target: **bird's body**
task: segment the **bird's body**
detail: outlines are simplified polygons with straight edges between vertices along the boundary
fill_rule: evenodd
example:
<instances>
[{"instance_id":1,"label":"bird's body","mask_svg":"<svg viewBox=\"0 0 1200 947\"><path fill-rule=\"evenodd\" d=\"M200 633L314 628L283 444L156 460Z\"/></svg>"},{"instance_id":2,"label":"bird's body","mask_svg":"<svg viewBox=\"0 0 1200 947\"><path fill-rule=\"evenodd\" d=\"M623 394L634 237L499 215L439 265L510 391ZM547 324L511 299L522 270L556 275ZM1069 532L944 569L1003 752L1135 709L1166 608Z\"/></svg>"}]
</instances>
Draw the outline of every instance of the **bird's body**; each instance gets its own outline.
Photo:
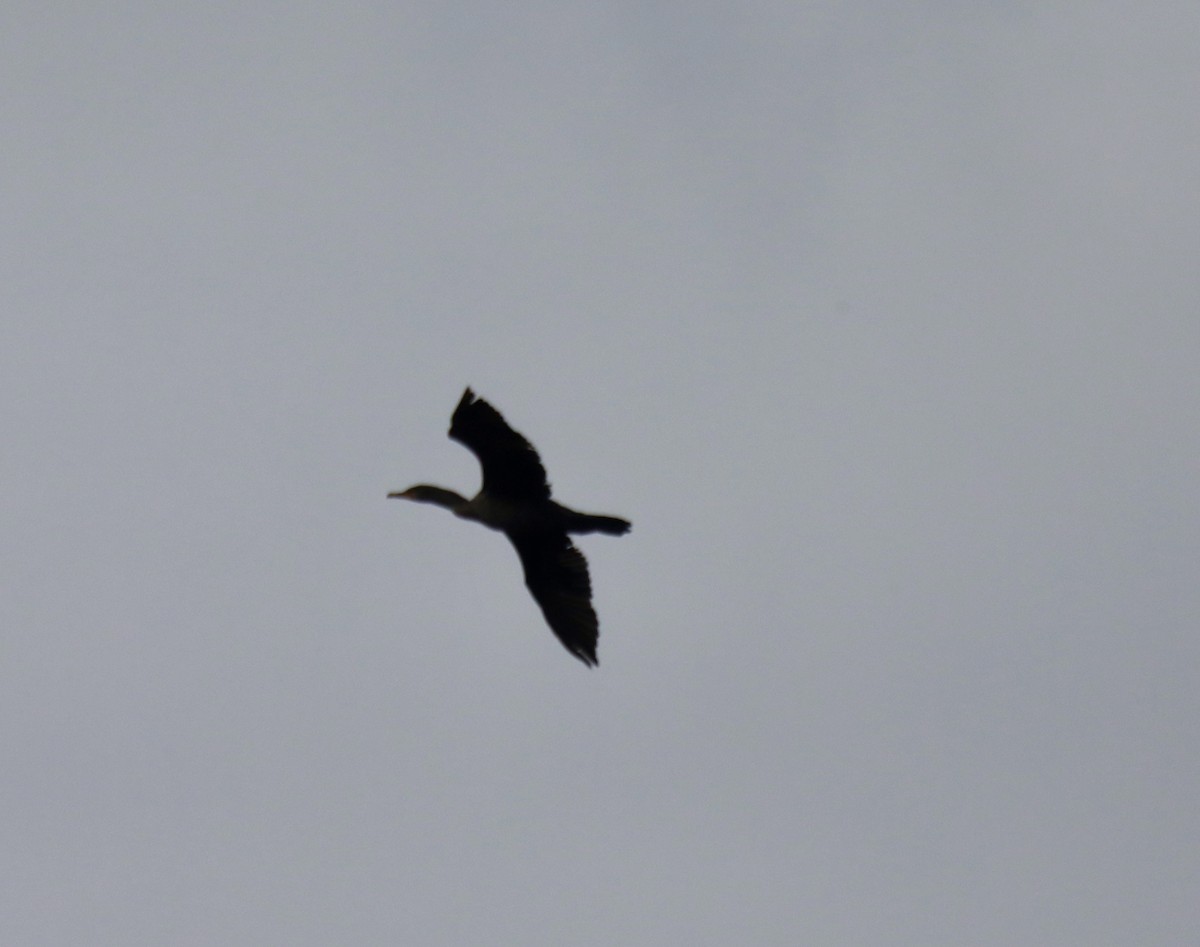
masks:
<instances>
[{"instance_id":1,"label":"bird's body","mask_svg":"<svg viewBox=\"0 0 1200 947\"><path fill-rule=\"evenodd\" d=\"M505 534L515 547L523 567L526 583L551 628L569 652L590 666L597 664L598 621L591 605L591 588L586 561L567 534L600 532L621 536L632 526L622 518L578 512L553 501L544 469L533 446L506 423L501 414L467 388L453 415L448 436L466 446L479 458L483 473L483 486L471 500L444 488L421 484L388 496L443 506L461 518L475 521Z\"/></svg>"}]
</instances>

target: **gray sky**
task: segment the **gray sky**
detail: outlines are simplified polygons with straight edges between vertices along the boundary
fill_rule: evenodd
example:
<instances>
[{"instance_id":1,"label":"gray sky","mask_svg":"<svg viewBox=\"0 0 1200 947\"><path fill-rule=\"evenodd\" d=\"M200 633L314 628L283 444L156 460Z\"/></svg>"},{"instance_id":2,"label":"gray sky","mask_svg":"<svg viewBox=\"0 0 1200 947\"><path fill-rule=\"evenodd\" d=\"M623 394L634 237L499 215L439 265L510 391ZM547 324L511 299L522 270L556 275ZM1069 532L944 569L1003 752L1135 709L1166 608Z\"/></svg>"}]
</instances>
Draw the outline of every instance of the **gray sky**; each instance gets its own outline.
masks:
<instances>
[{"instance_id":1,"label":"gray sky","mask_svg":"<svg viewBox=\"0 0 1200 947\"><path fill-rule=\"evenodd\" d=\"M0 15L2 476L0 639L0 942L16 945L624 944L1173 945L1194 942L1200 923L1200 582L1200 266L1200 10L1195 4L575 3L13 3ZM384 493L422 480L473 491L476 461L444 436L451 409L469 383L539 446L561 501L635 521L628 538L585 537L602 625L600 670L588 672L545 629L504 539L438 510L385 501Z\"/></svg>"}]
</instances>

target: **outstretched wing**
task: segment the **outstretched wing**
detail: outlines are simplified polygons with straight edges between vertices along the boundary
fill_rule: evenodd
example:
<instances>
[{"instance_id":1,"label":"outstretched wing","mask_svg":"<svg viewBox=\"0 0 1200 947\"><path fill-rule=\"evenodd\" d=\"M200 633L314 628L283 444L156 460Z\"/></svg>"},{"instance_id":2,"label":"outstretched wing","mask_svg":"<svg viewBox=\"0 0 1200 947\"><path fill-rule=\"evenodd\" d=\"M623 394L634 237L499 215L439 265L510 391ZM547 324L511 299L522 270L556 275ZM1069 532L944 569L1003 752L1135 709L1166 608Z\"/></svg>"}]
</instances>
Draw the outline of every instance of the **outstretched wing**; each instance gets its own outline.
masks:
<instances>
[{"instance_id":1,"label":"outstretched wing","mask_svg":"<svg viewBox=\"0 0 1200 947\"><path fill-rule=\"evenodd\" d=\"M589 666L597 665L598 620L591 603L591 587L586 560L565 533L541 533L516 535L510 533L509 537L519 555L524 571L526 584L542 611L551 629L568 651Z\"/></svg>"},{"instance_id":2,"label":"outstretched wing","mask_svg":"<svg viewBox=\"0 0 1200 947\"><path fill-rule=\"evenodd\" d=\"M519 501L544 501L550 498L550 489L544 468L535 450L528 440L510 427L498 411L467 388L452 416L449 436L471 450L481 462L483 477L483 491L497 498Z\"/></svg>"}]
</instances>

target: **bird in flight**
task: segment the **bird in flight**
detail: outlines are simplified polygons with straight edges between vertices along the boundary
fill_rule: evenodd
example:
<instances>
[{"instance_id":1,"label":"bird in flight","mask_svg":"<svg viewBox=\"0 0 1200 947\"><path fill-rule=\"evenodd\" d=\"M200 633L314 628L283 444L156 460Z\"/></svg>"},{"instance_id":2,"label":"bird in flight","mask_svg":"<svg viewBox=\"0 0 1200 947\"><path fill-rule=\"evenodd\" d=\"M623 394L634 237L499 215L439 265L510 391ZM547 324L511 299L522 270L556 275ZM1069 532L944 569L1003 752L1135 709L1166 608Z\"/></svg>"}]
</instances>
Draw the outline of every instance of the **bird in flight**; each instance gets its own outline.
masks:
<instances>
[{"instance_id":1,"label":"bird in flight","mask_svg":"<svg viewBox=\"0 0 1200 947\"><path fill-rule=\"evenodd\" d=\"M597 665L598 620L591 603L591 585L586 561L567 534L598 532L621 536L630 530L631 523L623 518L578 512L554 502L542 462L531 443L508 425L500 413L467 388L453 413L448 435L474 452L482 467L482 488L472 500L442 487L421 484L388 494L388 498L400 498L445 507L457 516L503 532L514 546L523 568L526 585L541 609L552 631L570 653L590 667Z\"/></svg>"}]
</instances>

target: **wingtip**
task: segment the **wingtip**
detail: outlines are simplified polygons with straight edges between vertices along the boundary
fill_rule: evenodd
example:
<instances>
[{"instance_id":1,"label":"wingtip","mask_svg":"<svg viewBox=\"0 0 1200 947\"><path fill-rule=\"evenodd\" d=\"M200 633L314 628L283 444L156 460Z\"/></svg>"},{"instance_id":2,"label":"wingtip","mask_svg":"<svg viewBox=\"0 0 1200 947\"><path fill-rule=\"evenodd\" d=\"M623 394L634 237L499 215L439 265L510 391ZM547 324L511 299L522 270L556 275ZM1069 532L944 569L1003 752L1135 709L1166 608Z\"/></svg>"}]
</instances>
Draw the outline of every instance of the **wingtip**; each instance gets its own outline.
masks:
<instances>
[{"instance_id":1,"label":"wingtip","mask_svg":"<svg viewBox=\"0 0 1200 947\"><path fill-rule=\"evenodd\" d=\"M468 386L463 393L451 416L451 424L448 431L448 436L455 438L457 427L462 417L462 412L474 405L478 400L472 389Z\"/></svg>"},{"instance_id":2,"label":"wingtip","mask_svg":"<svg viewBox=\"0 0 1200 947\"><path fill-rule=\"evenodd\" d=\"M580 643L575 646L568 649L572 655L576 657L590 669L599 666L599 660L595 645L586 643Z\"/></svg>"}]
</instances>

